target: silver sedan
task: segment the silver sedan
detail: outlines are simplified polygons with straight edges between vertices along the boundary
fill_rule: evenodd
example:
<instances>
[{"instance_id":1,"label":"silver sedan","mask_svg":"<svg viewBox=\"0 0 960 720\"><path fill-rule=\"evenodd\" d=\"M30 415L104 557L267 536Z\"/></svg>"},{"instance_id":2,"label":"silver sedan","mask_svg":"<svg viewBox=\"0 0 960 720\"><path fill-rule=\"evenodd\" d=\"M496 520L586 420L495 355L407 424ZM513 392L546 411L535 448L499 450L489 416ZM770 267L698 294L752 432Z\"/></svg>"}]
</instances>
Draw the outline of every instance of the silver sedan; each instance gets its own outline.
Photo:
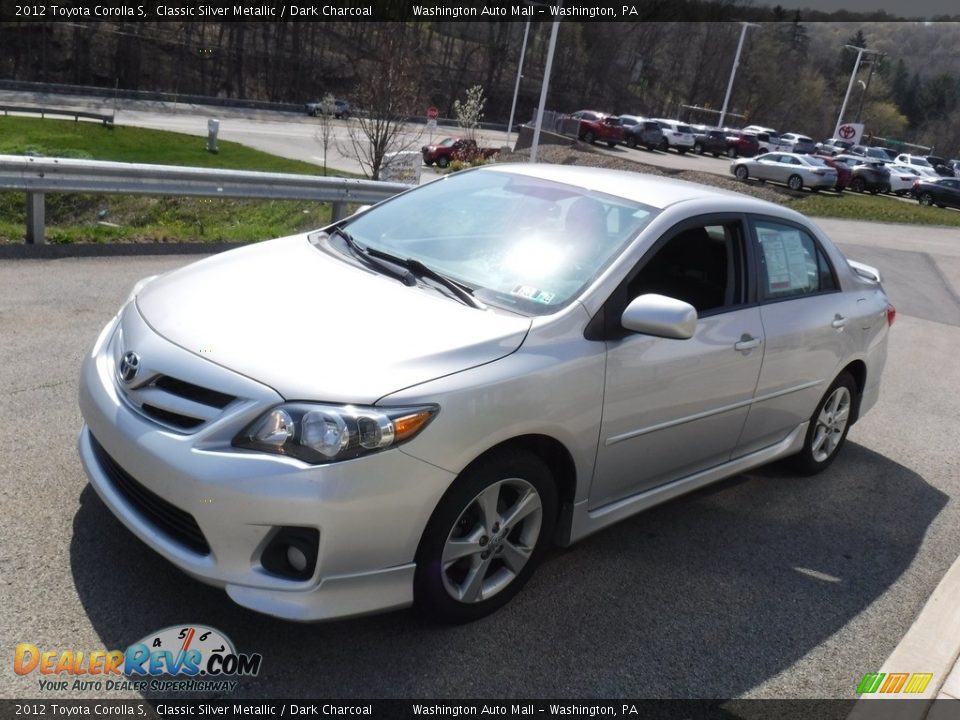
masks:
<instances>
[{"instance_id":1,"label":"silver sedan","mask_svg":"<svg viewBox=\"0 0 960 720\"><path fill-rule=\"evenodd\" d=\"M806 187L814 191L824 188L833 188L837 182L837 172L820 158L794 153L775 153L761 155L750 159L739 159L730 164L731 173L741 180L752 178L786 184L791 190L800 190Z\"/></svg>"},{"instance_id":2,"label":"silver sedan","mask_svg":"<svg viewBox=\"0 0 960 720\"><path fill-rule=\"evenodd\" d=\"M788 457L797 473L820 473L836 459L851 425L877 402L893 310L873 269L847 260L816 225L794 211L752 198L679 181L595 168L514 164L469 170L417 188L325 228L224 253L138 284L82 361L80 456L91 483L108 508L142 541L192 577L222 588L241 606L294 621L322 620L417 604L434 618L463 622L493 612L519 591L553 542L568 545L651 506L774 460Z\"/></svg>"}]
</instances>

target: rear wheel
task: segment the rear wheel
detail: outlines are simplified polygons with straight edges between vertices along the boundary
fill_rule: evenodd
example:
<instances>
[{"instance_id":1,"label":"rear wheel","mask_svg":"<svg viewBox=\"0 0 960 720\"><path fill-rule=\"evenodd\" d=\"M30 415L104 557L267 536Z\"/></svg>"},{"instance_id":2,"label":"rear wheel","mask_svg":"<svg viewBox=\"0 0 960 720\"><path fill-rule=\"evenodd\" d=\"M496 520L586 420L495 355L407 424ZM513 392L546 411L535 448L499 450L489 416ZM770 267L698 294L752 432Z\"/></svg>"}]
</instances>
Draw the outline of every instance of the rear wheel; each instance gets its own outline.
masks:
<instances>
[{"instance_id":1,"label":"rear wheel","mask_svg":"<svg viewBox=\"0 0 960 720\"><path fill-rule=\"evenodd\" d=\"M702 144L698 142L694 145L693 150L694 153L702 155L704 154L704 148Z\"/></svg>"},{"instance_id":2,"label":"rear wheel","mask_svg":"<svg viewBox=\"0 0 960 720\"><path fill-rule=\"evenodd\" d=\"M583 134L583 140L587 143L592 145L595 141L595 135L592 130L588 130Z\"/></svg>"},{"instance_id":3,"label":"rear wheel","mask_svg":"<svg viewBox=\"0 0 960 720\"><path fill-rule=\"evenodd\" d=\"M933 206L933 199L932 194L926 192L920 194L919 199L919 203L924 206Z\"/></svg>"},{"instance_id":4,"label":"rear wheel","mask_svg":"<svg viewBox=\"0 0 960 720\"><path fill-rule=\"evenodd\" d=\"M737 153L736 148L732 147L728 147L727 149L727 153L728 157L732 158L736 158L737 157Z\"/></svg>"},{"instance_id":5,"label":"rear wheel","mask_svg":"<svg viewBox=\"0 0 960 720\"><path fill-rule=\"evenodd\" d=\"M449 164L449 159L445 156L440 156L436 161L437 166L441 168L446 168Z\"/></svg>"},{"instance_id":6,"label":"rear wheel","mask_svg":"<svg viewBox=\"0 0 960 720\"><path fill-rule=\"evenodd\" d=\"M636 148L637 144L637 141L635 136L631 134L627 138L626 143L628 147L632 148Z\"/></svg>"},{"instance_id":7,"label":"rear wheel","mask_svg":"<svg viewBox=\"0 0 960 720\"><path fill-rule=\"evenodd\" d=\"M789 177L787 183L788 187L792 190L797 191L801 190L803 187L803 182L802 178L798 175L794 174Z\"/></svg>"},{"instance_id":8,"label":"rear wheel","mask_svg":"<svg viewBox=\"0 0 960 720\"><path fill-rule=\"evenodd\" d=\"M749 173L747 167L744 165L738 165L735 169L734 173L737 179L744 181L748 179Z\"/></svg>"},{"instance_id":9,"label":"rear wheel","mask_svg":"<svg viewBox=\"0 0 960 720\"><path fill-rule=\"evenodd\" d=\"M659 149L665 152L669 151L669 145L668 141L664 138L660 143L659 145Z\"/></svg>"},{"instance_id":10,"label":"rear wheel","mask_svg":"<svg viewBox=\"0 0 960 720\"><path fill-rule=\"evenodd\" d=\"M803 475L812 475L825 470L833 461L845 441L850 426L857 391L854 378L845 370L836 379L824 395L811 418L802 450L791 461L795 469Z\"/></svg>"},{"instance_id":11,"label":"rear wheel","mask_svg":"<svg viewBox=\"0 0 960 720\"><path fill-rule=\"evenodd\" d=\"M855 177L851 182L850 186L852 190L862 193L865 190L866 184L862 177Z\"/></svg>"},{"instance_id":12,"label":"rear wheel","mask_svg":"<svg viewBox=\"0 0 960 720\"><path fill-rule=\"evenodd\" d=\"M469 622L493 612L508 602L531 576L552 539L557 509L557 495L554 479L546 465L535 455L521 451L495 454L464 472L444 495L428 524L417 552L414 584L415 600L420 609L449 622Z\"/></svg>"}]
</instances>

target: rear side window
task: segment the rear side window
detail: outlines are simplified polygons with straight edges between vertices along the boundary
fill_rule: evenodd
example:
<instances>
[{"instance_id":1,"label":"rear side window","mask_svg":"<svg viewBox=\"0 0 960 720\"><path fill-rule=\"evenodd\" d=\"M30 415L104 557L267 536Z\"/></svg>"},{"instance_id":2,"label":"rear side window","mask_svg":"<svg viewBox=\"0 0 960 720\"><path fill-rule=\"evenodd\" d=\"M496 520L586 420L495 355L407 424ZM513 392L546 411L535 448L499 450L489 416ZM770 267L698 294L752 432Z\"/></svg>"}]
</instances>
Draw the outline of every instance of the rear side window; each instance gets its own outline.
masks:
<instances>
[{"instance_id":1,"label":"rear side window","mask_svg":"<svg viewBox=\"0 0 960 720\"><path fill-rule=\"evenodd\" d=\"M760 292L762 300L780 300L836 290L838 286L831 265L816 240L808 233L797 227L765 220L756 220L755 227L760 249Z\"/></svg>"}]
</instances>

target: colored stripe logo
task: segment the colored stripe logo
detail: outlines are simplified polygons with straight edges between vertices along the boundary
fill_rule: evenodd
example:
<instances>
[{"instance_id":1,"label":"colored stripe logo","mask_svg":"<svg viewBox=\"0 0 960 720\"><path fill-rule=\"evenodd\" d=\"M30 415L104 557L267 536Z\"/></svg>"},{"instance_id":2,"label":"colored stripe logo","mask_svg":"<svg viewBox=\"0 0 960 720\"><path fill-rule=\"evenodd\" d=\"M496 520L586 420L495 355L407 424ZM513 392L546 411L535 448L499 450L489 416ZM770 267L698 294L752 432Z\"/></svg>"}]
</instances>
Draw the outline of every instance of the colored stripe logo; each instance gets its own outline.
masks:
<instances>
[{"instance_id":1,"label":"colored stripe logo","mask_svg":"<svg viewBox=\"0 0 960 720\"><path fill-rule=\"evenodd\" d=\"M856 689L856 694L872 694L876 693L887 694L905 693L910 694L922 694L933 677L933 673L866 673Z\"/></svg>"}]
</instances>

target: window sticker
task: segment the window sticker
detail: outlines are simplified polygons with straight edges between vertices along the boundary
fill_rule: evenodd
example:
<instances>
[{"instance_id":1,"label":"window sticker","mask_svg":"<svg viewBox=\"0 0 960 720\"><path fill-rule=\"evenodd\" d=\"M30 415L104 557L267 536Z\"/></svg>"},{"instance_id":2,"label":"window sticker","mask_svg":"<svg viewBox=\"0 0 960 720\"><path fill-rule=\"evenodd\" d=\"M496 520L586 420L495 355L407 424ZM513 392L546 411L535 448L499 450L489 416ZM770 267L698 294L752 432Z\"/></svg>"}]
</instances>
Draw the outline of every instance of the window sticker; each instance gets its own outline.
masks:
<instances>
[{"instance_id":1,"label":"window sticker","mask_svg":"<svg viewBox=\"0 0 960 720\"><path fill-rule=\"evenodd\" d=\"M808 252L804 245L804 239L799 231L791 229L779 232L760 227L759 232L767 269L769 291L773 293L812 289L809 271Z\"/></svg>"},{"instance_id":2,"label":"window sticker","mask_svg":"<svg viewBox=\"0 0 960 720\"><path fill-rule=\"evenodd\" d=\"M524 285L516 285L511 289L511 294L542 304L551 304L556 294Z\"/></svg>"}]
</instances>

